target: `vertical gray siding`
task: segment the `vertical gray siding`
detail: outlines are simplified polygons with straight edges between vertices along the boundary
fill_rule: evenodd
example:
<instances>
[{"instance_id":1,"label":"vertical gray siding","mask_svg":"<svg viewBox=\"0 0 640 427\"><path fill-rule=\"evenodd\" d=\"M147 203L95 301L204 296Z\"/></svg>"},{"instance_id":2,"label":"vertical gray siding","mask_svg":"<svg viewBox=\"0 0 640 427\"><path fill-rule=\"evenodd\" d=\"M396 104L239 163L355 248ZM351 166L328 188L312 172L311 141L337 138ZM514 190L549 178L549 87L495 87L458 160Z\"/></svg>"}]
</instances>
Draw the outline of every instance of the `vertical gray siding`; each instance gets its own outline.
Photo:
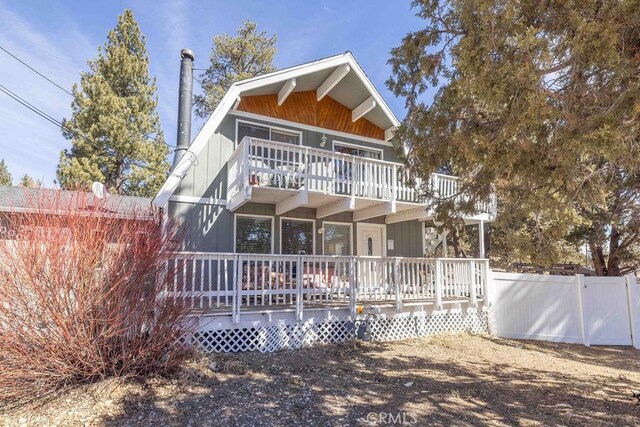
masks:
<instances>
[{"instance_id":1,"label":"vertical gray siding","mask_svg":"<svg viewBox=\"0 0 640 427\"><path fill-rule=\"evenodd\" d=\"M387 239L394 240L394 250L388 250L387 255L392 256L417 257L423 256L423 244L422 225L418 220L391 224L387 224Z\"/></svg>"}]
</instances>

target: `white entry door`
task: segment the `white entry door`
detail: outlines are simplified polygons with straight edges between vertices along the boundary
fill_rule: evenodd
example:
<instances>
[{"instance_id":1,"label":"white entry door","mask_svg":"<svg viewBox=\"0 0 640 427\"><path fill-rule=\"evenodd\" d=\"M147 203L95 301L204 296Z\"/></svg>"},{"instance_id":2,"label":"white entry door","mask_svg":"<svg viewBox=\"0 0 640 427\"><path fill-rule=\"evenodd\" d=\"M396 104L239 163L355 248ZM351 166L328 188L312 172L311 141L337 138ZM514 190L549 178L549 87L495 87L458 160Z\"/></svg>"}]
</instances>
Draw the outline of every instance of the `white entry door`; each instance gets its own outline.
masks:
<instances>
[{"instance_id":1,"label":"white entry door","mask_svg":"<svg viewBox=\"0 0 640 427\"><path fill-rule=\"evenodd\" d=\"M383 256L383 233L384 225L377 225L357 224L357 238L358 242L357 251L357 256L372 256L379 257Z\"/></svg>"}]
</instances>

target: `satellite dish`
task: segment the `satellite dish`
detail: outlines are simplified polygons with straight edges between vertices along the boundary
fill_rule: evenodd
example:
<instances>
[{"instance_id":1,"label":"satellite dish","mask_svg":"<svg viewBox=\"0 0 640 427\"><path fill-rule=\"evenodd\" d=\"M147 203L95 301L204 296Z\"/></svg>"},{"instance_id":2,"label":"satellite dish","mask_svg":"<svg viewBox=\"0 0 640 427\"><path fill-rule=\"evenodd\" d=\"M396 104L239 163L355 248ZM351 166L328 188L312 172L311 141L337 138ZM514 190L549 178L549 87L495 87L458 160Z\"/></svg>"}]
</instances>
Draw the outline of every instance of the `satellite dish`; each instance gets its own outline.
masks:
<instances>
[{"instance_id":1,"label":"satellite dish","mask_svg":"<svg viewBox=\"0 0 640 427\"><path fill-rule=\"evenodd\" d=\"M92 187L92 191L95 196L99 199L104 199L108 198L109 194L105 186L100 182L93 182Z\"/></svg>"}]
</instances>

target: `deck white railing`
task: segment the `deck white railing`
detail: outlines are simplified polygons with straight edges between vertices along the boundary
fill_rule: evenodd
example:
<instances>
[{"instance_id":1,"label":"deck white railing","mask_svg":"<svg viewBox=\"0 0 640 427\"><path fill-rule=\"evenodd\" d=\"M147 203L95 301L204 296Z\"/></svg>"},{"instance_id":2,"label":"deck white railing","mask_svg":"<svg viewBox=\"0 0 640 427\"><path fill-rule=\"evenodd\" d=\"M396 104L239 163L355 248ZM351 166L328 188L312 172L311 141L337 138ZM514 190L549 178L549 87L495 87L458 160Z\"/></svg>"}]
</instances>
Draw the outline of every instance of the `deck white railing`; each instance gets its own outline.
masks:
<instances>
[{"instance_id":1,"label":"deck white railing","mask_svg":"<svg viewBox=\"0 0 640 427\"><path fill-rule=\"evenodd\" d=\"M393 200L421 204L425 202L419 189L421 184L420 180L411 177L402 164L338 153L326 150L255 138L244 137L229 160L228 167L229 172L227 197L230 199L249 186L258 186L287 189L305 189L309 191L366 198L389 201ZM457 178L441 174L432 174L429 184L439 198L457 197L458 189Z\"/></svg>"},{"instance_id":2,"label":"deck white railing","mask_svg":"<svg viewBox=\"0 0 640 427\"><path fill-rule=\"evenodd\" d=\"M168 266L170 282L169 294L184 301L193 308L201 309L218 308L229 309L237 320L242 309L295 309L300 317L304 308L322 304L337 304L348 305L354 313L358 304L380 302L394 302L399 309L405 301L432 301L437 307L447 302L464 300L474 304L485 295L488 273L488 259L445 259L381 257L278 255L183 252L175 254Z\"/></svg>"}]
</instances>

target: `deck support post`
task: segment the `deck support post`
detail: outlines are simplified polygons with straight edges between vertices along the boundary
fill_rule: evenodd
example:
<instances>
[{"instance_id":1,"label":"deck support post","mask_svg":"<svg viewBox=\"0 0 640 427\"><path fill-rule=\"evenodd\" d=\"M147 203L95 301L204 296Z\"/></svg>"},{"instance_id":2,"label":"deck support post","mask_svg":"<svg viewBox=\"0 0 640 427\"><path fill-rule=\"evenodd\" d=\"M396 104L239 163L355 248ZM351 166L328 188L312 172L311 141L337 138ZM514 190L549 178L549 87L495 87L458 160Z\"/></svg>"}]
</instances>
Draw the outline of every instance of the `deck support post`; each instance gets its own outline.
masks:
<instances>
[{"instance_id":1,"label":"deck support post","mask_svg":"<svg viewBox=\"0 0 640 427\"><path fill-rule=\"evenodd\" d=\"M242 279L242 262L239 255L234 257L235 273L235 283L233 295L232 318L232 324L238 324L240 320L241 297Z\"/></svg>"},{"instance_id":2,"label":"deck support post","mask_svg":"<svg viewBox=\"0 0 640 427\"><path fill-rule=\"evenodd\" d=\"M403 284L401 278L401 271L400 260L397 256L394 261L394 274L395 290L395 294L396 312L401 314L402 310L402 297L401 292Z\"/></svg>"},{"instance_id":3,"label":"deck support post","mask_svg":"<svg viewBox=\"0 0 640 427\"><path fill-rule=\"evenodd\" d=\"M436 266L435 289L435 310L442 310L443 305L442 302L443 280L443 267L441 259L436 259Z\"/></svg>"},{"instance_id":4,"label":"deck support post","mask_svg":"<svg viewBox=\"0 0 640 427\"><path fill-rule=\"evenodd\" d=\"M479 240L478 238L479 246L479 258L485 258L485 242L484 237L485 239L484 226L484 220L480 220L478 226Z\"/></svg>"},{"instance_id":5,"label":"deck support post","mask_svg":"<svg viewBox=\"0 0 640 427\"><path fill-rule=\"evenodd\" d=\"M298 322L303 320L303 272L303 260L301 256L298 256L297 260L296 273L296 318Z\"/></svg>"},{"instance_id":6,"label":"deck support post","mask_svg":"<svg viewBox=\"0 0 640 427\"><path fill-rule=\"evenodd\" d=\"M350 314L353 320L356 315L357 291L356 279L355 264L355 258L350 256L349 267L349 290L350 288L349 300Z\"/></svg>"},{"instance_id":7,"label":"deck support post","mask_svg":"<svg viewBox=\"0 0 640 427\"><path fill-rule=\"evenodd\" d=\"M443 258L448 258L448 252L447 241L448 231L444 231L441 235L442 243L443 254Z\"/></svg>"}]
</instances>

